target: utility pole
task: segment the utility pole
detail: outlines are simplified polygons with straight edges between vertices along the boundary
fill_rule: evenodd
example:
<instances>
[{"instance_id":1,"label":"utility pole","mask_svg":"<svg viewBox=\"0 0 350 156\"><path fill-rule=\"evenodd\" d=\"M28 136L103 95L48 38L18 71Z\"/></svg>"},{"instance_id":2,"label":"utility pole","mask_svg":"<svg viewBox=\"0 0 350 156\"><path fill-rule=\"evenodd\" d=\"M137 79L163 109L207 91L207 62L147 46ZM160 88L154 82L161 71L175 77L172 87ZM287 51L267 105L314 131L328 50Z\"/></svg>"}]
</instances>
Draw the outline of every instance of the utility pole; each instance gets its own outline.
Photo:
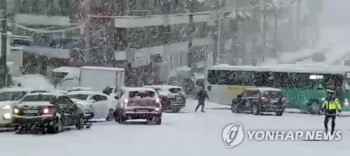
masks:
<instances>
[{"instance_id":1,"label":"utility pole","mask_svg":"<svg viewBox=\"0 0 350 156\"><path fill-rule=\"evenodd\" d=\"M219 0L219 4L218 17L218 38L217 43L218 41L217 46L218 44L217 49L217 50L219 54L218 60L219 59L217 62L224 63L224 60L221 60L226 57L222 55L225 55L222 52L222 44L221 40L222 36L221 37L222 33L222 20L223 16L222 12L221 8L222 10L222 0Z\"/></svg>"},{"instance_id":2,"label":"utility pole","mask_svg":"<svg viewBox=\"0 0 350 156\"><path fill-rule=\"evenodd\" d=\"M189 36L188 45L187 62L188 67L192 68L191 69L192 72L194 68L194 58L192 44L193 37L194 25L193 15L194 11L194 2L191 0L189 0L189 27L188 38Z\"/></svg>"},{"instance_id":3,"label":"utility pole","mask_svg":"<svg viewBox=\"0 0 350 156\"><path fill-rule=\"evenodd\" d=\"M218 53L219 53L218 49L219 51L219 43L218 45L219 41L218 39L219 35L219 13L217 12L215 16L215 29L212 29L213 36L214 42L213 58L213 64L216 65L219 63L219 58L217 57L219 57Z\"/></svg>"},{"instance_id":4,"label":"utility pole","mask_svg":"<svg viewBox=\"0 0 350 156\"><path fill-rule=\"evenodd\" d=\"M278 32L278 17L279 19L278 12L280 10L275 10L278 8L273 8L275 9L273 13L274 19L274 23L273 38L273 45L272 43L273 47L273 50L274 54L278 54L276 51L277 42ZM278 58L278 55L277 56Z\"/></svg>"},{"instance_id":5,"label":"utility pole","mask_svg":"<svg viewBox=\"0 0 350 156\"><path fill-rule=\"evenodd\" d=\"M296 14L296 38L295 38L297 42L298 48L300 45L300 32L301 28L300 30L301 20L301 2L302 1L298 0L295 2L297 3Z\"/></svg>"},{"instance_id":6,"label":"utility pole","mask_svg":"<svg viewBox=\"0 0 350 156\"><path fill-rule=\"evenodd\" d=\"M216 7L217 11L216 14L217 14L215 22L216 26L216 34L214 36L214 44L215 46L213 54L213 64L215 65L221 63L223 63L221 59L221 58L225 58L224 57L221 51L222 50L221 47L222 46L221 39L221 35L222 23L221 19L223 18L222 15L222 10L221 12L222 6L222 0L218 0L217 9Z\"/></svg>"},{"instance_id":7,"label":"utility pole","mask_svg":"<svg viewBox=\"0 0 350 156\"><path fill-rule=\"evenodd\" d=\"M262 38L261 42L262 40L263 50L263 60L264 62L266 55L265 57L266 53L266 34L265 27L266 15L266 11L265 0L260 0L259 3L260 1L260 6L262 9L260 22L260 29L262 34Z\"/></svg>"},{"instance_id":8,"label":"utility pole","mask_svg":"<svg viewBox=\"0 0 350 156\"><path fill-rule=\"evenodd\" d=\"M0 66L0 88L7 86L7 60L6 62L7 58L7 29L8 31L7 22L7 0L3 0L2 4L3 10L3 14L2 19L3 17L2 24L1 41L1 49Z\"/></svg>"}]
</instances>

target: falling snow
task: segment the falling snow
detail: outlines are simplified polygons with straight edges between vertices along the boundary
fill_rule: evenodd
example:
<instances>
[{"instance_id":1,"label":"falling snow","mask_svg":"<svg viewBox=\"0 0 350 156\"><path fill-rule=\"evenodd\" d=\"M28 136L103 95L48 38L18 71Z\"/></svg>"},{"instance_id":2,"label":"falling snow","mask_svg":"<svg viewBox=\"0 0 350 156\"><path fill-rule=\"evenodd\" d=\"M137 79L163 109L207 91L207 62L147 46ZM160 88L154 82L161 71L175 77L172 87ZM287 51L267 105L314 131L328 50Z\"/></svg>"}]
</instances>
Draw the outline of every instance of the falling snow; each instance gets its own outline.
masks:
<instances>
[{"instance_id":1,"label":"falling snow","mask_svg":"<svg viewBox=\"0 0 350 156\"><path fill-rule=\"evenodd\" d=\"M73 155L79 151L81 155L94 156L99 154L138 155L143 154L156 155L220 155L257 155L257 151L261 153L292 155L320 155L333 154L335 150L339 156L345 155L350 152L347 147L349 126L347 117L338 119L337 128L344 131L342 142L246 142L233 149L226 149L220 137L222 128L229 123L240 122L250 129L322 129L322 116L287 114L282 117L266 116L251 116L247 114L232 114L228 107L219 104L231 104L233 97L221 94L227 88L213 88L212 92L219 94L206 103L206 113L194 113L196 102L190 97L203 87L208 90L206 70L214 64L227 69L232 66L247 65L257 69L261 66L280 68L284 64L334 65L346 69L350 64L350 21L348 17L350 6L349 0L130 0L0 0L0 29L4 35L0 44L0 88L12 86L50 90L55 90L64 84L69 87L80 87L74 80L81 81L79 67L86 66L112 67L125 69L125 76L115 75L117 81L101 74L90 75L97 81L102 81L107 83L97 82L93 85L113 83L112 88L118 90L121 85L134 87L169 84L181 86L188 95L187 107L177 114L164 114L162 126L130 125L126 126L113 123L97 123L90 129L79 132L75 130L55 136L45 136L17 135L10 133L1 133L0 147L6 147L0 151L7 156L27 155L32 156L49 152L54 155ZM247 84L255 83L259 76L246 78L244 73L232 76L217 73L213 76L218 83L234 84L239 76ZM344 81L344 89L350 90L348 79ZM271 77L264 77L274 83Z\"/></svg>"}]
</instances>

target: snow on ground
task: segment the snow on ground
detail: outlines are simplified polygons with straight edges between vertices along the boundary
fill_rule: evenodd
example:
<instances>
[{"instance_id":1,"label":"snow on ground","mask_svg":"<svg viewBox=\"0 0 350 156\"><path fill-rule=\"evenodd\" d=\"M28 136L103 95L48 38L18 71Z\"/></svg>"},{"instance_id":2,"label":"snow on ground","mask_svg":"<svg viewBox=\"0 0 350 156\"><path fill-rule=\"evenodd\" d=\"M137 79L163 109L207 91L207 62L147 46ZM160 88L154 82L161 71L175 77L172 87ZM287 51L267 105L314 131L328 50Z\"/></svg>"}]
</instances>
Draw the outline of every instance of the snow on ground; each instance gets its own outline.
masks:
<instances>
[{"instance_id":1,"label":"snow on ground","mask_svg":"<svg viewBox=\"0 0 350 156\"><path fill-rule=\"evenodd\" d=\"M55 90L55 88L50 82L47 78L39 74L31 74L27 75L23 75L18 77L13 77L12 80L15 86L16 86L19 84L21 84L22 87L31 88L40 89L51 90Z\"/></svg>"},{"instance_id":2,"label":"snow on ground","mask_svg":"<svg viewBox=\"0 0 350 156\"><path fill-rule=\"evenodd\" d=\"M164 156L213 156L242 155L247 156L266 155L305 156L316 155L320 156L334 154L338 156L346 156L350 151L348 147L349 139L345 137L342 141L337 142L333 141L325 142L304 142L300 141L292 142L279 142L267 141L263 142L249 141L245 140L242 144L232 149L226 149L221 139L221 132L224 126L231 123L238 122L243 123L245 129L282 129L286 130L291 129L322 129L323 121L323 116L315 116L291 114L286 114L282 117L270 116L256 116L245 114L232 114L229 110L215 109L209 108L224 107L208 102L207 105L206 113L193 113L196 101L192 100L188 100L188 105L181 113L175 114L164 114L163 125L159 126L143 125L120 125L112 122L108 125L95 125L90 129L79 131L74 130L56 135L37 136L33 135L18 135L11 133L0 133L1 140L0 145L2 154L8 156L17 156L21 155L30 156L37 156L50 154L52 156L74 156L78 154L86 156L107 155L114 154L114 155L137 156L141 155ZM350 137L347 131L349 118L338 118L337 128L344 130L345 136Z\"/></svg>"}]
</instances>

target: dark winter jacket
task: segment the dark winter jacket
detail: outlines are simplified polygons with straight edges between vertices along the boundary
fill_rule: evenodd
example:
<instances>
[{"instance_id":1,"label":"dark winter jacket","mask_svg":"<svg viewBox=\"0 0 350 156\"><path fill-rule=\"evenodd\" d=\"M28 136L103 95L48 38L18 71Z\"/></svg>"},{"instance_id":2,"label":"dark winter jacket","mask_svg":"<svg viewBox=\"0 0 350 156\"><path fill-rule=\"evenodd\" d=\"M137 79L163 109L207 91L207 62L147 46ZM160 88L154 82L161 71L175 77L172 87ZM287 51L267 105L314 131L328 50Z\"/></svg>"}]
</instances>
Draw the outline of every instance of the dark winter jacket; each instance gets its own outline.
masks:
<instances>
[{"instance_id":1,"label":"dark winter jacket","mask_svg":"<svg viewBox=\"0 0 350 156\"><path fill-rule=\"evenodd\" d=\"M209 97L206 91L204 90L200 90L197 94L198 103L200 104L204 104L206 98L209 99Z\"/></svg>"},{"instance_id":2,"label":"dark winter jacket","mask_svg":"<svg viewBox=\"0 0 350 156\"><path fill-rule=\"evenodd\" d=\"M104 94L109 95L111 94L111 88L105 88L103 91Z\"/></svg>"}]
</instances>

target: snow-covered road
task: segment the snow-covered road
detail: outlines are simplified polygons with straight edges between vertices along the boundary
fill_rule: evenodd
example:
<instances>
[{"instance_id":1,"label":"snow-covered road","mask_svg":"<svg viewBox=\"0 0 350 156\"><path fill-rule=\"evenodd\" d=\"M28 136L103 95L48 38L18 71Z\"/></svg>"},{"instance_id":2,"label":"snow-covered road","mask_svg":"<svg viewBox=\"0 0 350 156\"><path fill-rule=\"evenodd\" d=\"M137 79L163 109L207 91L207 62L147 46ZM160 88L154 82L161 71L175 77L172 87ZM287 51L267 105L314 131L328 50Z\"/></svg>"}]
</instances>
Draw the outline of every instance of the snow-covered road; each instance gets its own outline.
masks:
<instances>
[{"instance_id":1,"label":"snow-covered road","mask_svg":"<svg viewBox=\"0 0 350 156\"><path fill-rule=\"evenodd\" d=\"M103 124L96 124L90 129L79 131L74 130L55 135L38 136L32 135L18 135L11 133L0 133L0 150L2 155L11 156L41 156L45 155L56 156L72 156L81 155L86 156L109 155L137 156L141 155L164 156L215 156L242 155L247 156L266 155L303 156L318 155L318 156L334 154L338 156L344 156L349 154L350 150L347 146L350 142L348 131L349 127L349 118L339 118L337 127L344 131L344 136L342 141L336 142L303 142L299 141L293 142L278 142L268 141L264 142L246 141L240 145L232 149L226 149L221 139L221 132L224 126L231 123L238 122L243 123L245 129L282 129L286 130L291 129L322 129L323 118L320 116L315 116L292 114L286 114L282 117L270 116L256 116L245 114L232 114L229 110L219 109L211 109L226 107L211 103L207 103L206 113L193 113L196 101L192 100L188 100L188 106L181 113L175 114L164 114L164 124L160 126L144 125L120 125L113 122L107 125Z\"/></svg>"}]
</instances>

